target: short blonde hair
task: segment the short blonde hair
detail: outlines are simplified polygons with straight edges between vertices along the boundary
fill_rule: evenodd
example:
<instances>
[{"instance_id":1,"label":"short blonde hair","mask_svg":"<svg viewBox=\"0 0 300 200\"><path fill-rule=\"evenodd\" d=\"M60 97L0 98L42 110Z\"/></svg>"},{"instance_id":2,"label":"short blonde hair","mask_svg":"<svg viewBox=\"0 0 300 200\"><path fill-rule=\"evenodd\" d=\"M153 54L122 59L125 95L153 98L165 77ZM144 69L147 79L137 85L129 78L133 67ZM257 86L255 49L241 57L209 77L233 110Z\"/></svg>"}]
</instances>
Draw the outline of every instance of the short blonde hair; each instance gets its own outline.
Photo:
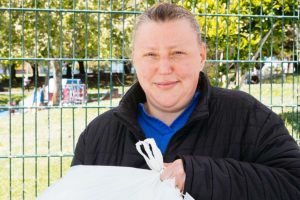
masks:
<instances>
[{"instance_id":1,"label":"short blonde hair","mask_svg":"<svg viewBox=\"0 0 300 200\"><path fill-rule=\"evenodd\" d=\"M185 19L189 21L197 36L198 43L201 44L202 40L201 39L201 31L197 21L192 13L184 8L174 4L168 3L159 3L151 7L139 16L135 24L133 31L133 37L132 39L134 44L135 36L135 35L139 27L143 24L148 21L161 22L171 21L174 20Z\"/></svg>"}]
</instances>

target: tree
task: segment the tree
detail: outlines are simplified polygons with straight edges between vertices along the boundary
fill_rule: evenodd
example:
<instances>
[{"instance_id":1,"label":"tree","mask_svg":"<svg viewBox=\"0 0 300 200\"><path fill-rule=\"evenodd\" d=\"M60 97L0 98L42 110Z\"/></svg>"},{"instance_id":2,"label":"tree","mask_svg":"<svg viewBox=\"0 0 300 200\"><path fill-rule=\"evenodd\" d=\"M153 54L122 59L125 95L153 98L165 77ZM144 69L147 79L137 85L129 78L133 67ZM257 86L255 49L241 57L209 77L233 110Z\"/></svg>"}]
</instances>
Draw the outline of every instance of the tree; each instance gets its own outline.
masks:
<instances>
[{"instance_id":1,"label":"tree","mask_svg":"<svg viewBox=\"0 0 300 200\"><path fill-rule=\"evenodd\" d=\"M60 95L62 91L61 84L62 86L61 72L61 68L58 60L57 60L49 62L51 63L51 68L55 69L54 70L54 76L53 74L54 84L53 92L52 103L54 105L59 105L60 103Z\"/></svg>"},{"instance_id":2,"label":"tree","mask_svg":"<svg viewBox=\"0 0 300 200\"><path fill-rule=\"evenodd\" d=\"M256 0L254 1L241 1L237 0L229 1L220 0L216 2L211 0L202 0L198 1L185 1L184 6L199 15L198 20L204 34L208 49L208 58L220 61L216 64L212 64L214 67L214 71L211 75L217 86L221 84L217 81L220 75L224 74L228 74L231 69L236 74L235 79L236 85L240 84L241 76L246 73L251 68L255 67L255 61L265 56L278 55L282 60L284 56L291 56L293 50L289 46L294 41L294 37L285 37L293 35L294 28L292 28L296 22L296 19L286 18L274 18L274 16L280 16L284 15L291 16L295 15L294 11L297 9L294 1L279 1L281 0L265 1ZM268 32L274 29L275 26L280 27L270 33ZM239 61L250 61L247 63L242 63ZM254 56L258 51L260 56ZM230 59L233 63L225 62ZM227 87L230 82L227 79ZM208 15L202 15L203 13ZM228 14L234 15L229 16Z\"/></svg>"},{"instance_id":3,"label":"tree","mask_svg":"<svg viewBox=\"0 0 300 200\"><path fill-rule=\"evenodd\" d=\"M1 0L0 7L29 8L48 8L52 9L38 12L24 10L1 11L0 16L0 58L6 58L10 57L17 58L28 58L31 65L41 63L31 58L37 58L49 66L50 62L44 58L60 59L60 70L65 63L74 66L75 61L79 61L80 73L84 76L87 67L97 70L99 65L101 69L110 67L111 60L130 58L130 46L132 29L137 14L157 2L153 0L143 1L139 0L107 1L87 1L83 0L69 1L50 1L49 5L43 1L22 1L12 0ZM265 56L276 55L280 57L291 56L292 52L290 46L294 44L293 32L295 28L296 19L288 18L277 18L273 16L294 16L296 8L294 1L269 0L265 1L255 0L251 1L227 0L196 0L176 1L172 0L172 2L183 6L197 15L197 20L202 28L203 38L206 42L208 49L208 58L217 61L208 63L209 66L213 66L210 76L216 85L220 85L219 78L222 74L234 73L236 85L240 82L241 76L252 68L257 66L257 62ZM9 67L22 64L21 61L0 60L1 64ZM86 61L93 58L94 62ZM226 80L227 87L230 80ZM275 31L269 31L277 27ZM73 8L77 12L72 12Z\"/></svg>"}]
</instances>

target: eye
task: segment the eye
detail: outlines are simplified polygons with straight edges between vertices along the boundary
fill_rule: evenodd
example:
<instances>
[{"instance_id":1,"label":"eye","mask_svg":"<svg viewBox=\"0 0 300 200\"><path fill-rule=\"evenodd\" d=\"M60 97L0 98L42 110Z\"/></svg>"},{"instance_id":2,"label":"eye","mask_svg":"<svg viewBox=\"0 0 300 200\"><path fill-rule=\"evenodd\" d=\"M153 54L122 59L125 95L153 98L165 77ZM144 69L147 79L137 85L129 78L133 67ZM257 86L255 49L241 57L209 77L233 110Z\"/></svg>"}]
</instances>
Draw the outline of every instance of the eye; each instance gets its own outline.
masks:
<instances>
[{"instance_id":1,"label":"eye","mask_svg":"<svg viewBox=\"0 0 300 200\"><path fill-rule=\"evenodd\" d=\"M176 51L172 53L174 54L172 55L182 55L186 53L182 51Z\"/></svg>"},{"instance_id":2,"label":"eye","mask_svg":"<svg viewBox=\"0 0 300 200\"><path fill-rule=\"evenodd\" d=\"M147 52L149 53L144 54L144 56L149 57L155 57L156 55L156 54L152 52Z\"/></svg>"}]
</instances>

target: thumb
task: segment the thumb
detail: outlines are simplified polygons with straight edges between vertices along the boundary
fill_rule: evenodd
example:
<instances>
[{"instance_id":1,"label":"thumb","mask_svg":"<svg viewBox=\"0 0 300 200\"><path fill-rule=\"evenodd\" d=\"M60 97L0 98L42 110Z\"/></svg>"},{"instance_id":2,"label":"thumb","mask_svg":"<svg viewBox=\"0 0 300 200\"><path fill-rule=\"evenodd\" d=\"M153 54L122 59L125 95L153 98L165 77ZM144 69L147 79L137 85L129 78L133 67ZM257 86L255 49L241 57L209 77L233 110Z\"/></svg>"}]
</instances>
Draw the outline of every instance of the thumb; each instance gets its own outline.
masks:
<instances>
[{"instance_id":1,"label":"thumb","mask_svg":"<svg viewBox=\"0 0 300 200\"><path fill-rule=\"evenodd\" d=\"M170 166L171 165L173 164L171 163L164 163L164 167L166 168Z\"/></svg>"}]
</instances>

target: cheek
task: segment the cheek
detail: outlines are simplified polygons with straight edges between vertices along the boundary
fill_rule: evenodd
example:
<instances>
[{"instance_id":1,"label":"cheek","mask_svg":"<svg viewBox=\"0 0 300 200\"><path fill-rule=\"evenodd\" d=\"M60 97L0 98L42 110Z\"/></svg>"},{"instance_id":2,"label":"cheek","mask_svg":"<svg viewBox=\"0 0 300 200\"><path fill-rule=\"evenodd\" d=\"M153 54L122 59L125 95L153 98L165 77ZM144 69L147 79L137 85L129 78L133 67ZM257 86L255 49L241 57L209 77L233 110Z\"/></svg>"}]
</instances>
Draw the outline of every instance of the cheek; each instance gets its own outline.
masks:
<instances>
[{"instance_id":1,"label":"cheek","mask_svg":"<svg viewBox=\"0 0 300 200\"><path fill-rule=\"evenodd\" d=\"M142 67L137 67L136 70L137 77L140 82L148 82L146 81L150 80L151 76L152 76L151 69L148 68L144 66Z\"/></svg>"},{"instance_id":2,"label":"cheek","mask_svg":"<svg viewBox=\"0 0 300 200\"><path fill-rule=\"evenodd\" d=\"M154 65L148 64L150 63L141 62L139 63L138 64L136 68L137 75L141 77L151 77L155 72L155 70Z\"/></svg>"},{"instance_id":3,"label":"cheek","mask_svg":"<svg viewBox=\"0 0 300 200\"><path fill-rule=\"evenodd\" d=\"M173 63L176 67L177 69L177 71L179 71L183 74L194 74L196 72L200 72L201 60L193 57L195 57L195 55L190 55L192 56L188 56Z\"/></svg>"},{"instance_id":4,"label":"cheek","mask_svg":"<svg viewBox=\"0 0 300 200\"><path fill-rule=\"evenodd\" d=\"M196 73L196 74L200 72L202 69L203 63L201 57L196 54L193 54L189 56L183 61L182 65L187 67L186 68L185 70L189 71L192 74Z\"/></svg>"},{"instance_id":5,"label":"cheek","mask_svg":"<svg viewBox=\"0 0 300 200\"><path fill-rule=\"evenodd\" d=\"M182 78L185 79L191 80L191 81L199 76L198 73L199 75L199 70L192 65L182 65L177 67L176 74L177 76Z\"/></svg>"},{"instance_id":6,"label":"cheek","mask_svg":"<svg viewBox=\"0 0 300 200\"><path fill-rule=\"evenodd\" d=\"M182 80L184 80L184 83L188 85L193 85L198 83L199 75L199 69L194 66L186 66L177 70L176 75Z\"/></svg>"}]
</instances>

